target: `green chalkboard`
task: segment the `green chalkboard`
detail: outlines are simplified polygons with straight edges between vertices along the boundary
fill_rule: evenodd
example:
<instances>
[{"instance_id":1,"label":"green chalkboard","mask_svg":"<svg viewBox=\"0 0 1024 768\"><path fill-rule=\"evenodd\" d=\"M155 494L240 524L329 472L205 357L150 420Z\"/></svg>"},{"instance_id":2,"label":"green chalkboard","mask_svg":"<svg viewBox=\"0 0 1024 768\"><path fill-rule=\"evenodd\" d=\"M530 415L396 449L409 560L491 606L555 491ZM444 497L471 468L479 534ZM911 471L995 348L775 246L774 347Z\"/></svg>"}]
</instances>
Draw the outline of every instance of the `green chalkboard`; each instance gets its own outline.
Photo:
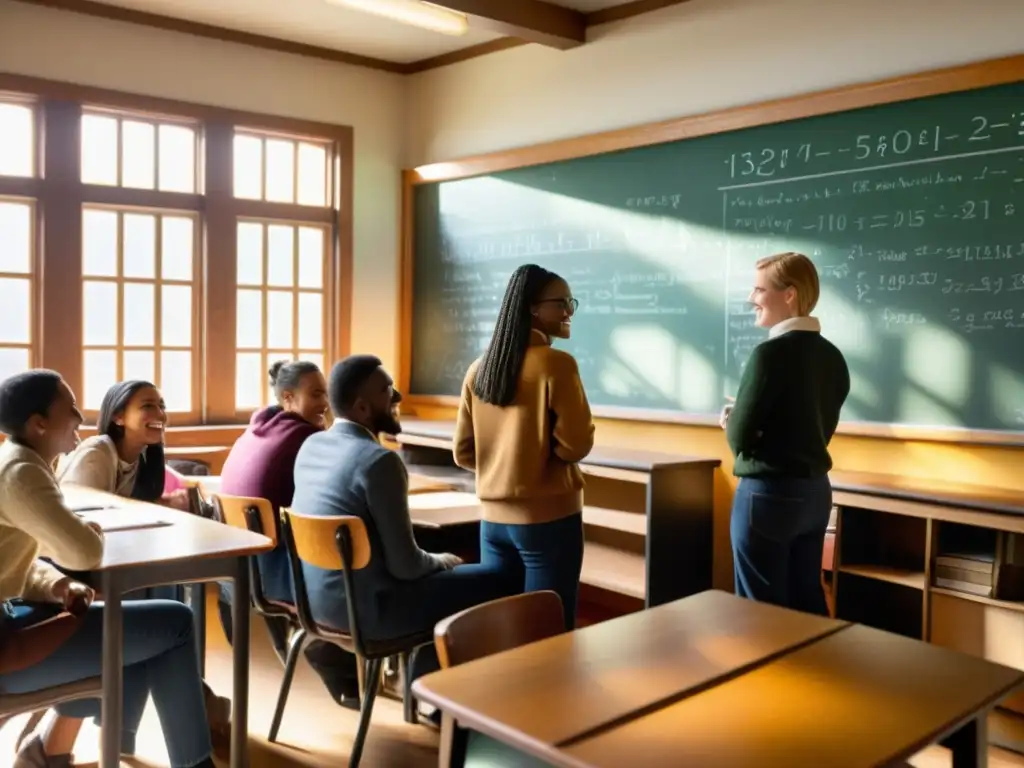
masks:
<instances>
[{"instance_id":1,"label":"green chalkboard","mask_svg":"<svg viewBox=\"0 0 1024 768\"><path fill-rule=\"evenodd\" d=\"M1024 430L1024 82L861 109L457 180L418 184L414 189L412 395L457 394L467 366L486 347L508 275L521 263L536 262L565 276L581 304L567 349L576 355L590 399L597 406L715 414L736 386L744 361L766 334L753 326L748 297L756 258L784 250L799 250L814 258L822 278L822 296L817 312L825 335L843 349L851 369L852 389L843 418L848 421L1006 431Z\"/></svg>"}]
</instances>

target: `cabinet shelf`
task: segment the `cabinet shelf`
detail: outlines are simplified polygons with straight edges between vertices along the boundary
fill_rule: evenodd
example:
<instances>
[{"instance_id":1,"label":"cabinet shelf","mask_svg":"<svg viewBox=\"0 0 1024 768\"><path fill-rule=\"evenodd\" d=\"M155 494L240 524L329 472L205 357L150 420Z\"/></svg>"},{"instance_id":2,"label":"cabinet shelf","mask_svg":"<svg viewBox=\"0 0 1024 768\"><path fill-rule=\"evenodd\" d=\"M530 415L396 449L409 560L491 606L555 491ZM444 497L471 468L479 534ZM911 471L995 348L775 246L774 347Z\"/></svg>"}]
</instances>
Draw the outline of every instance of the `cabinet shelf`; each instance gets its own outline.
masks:
<instances>
[{"instance_id":1,"label":"cabinet shelf","mask_svg":"<svg viewBox=\"0 0 1024 768\"><path fill-rule=\"evenodd\" d=\"M645 581L645 561L643 556L596 543L586 542L580 581L585 584L612 592L643 600L646 596Z\"/></svg>"},{"instance_id":2,"label":"cabinet shelf","mask_svg":"<svg viewBox=\"0 0 1024 768\"><path fill-rule=\"evenodd\" d=\"M588 525L642 536L646 536L647 528L647 520L646 515L637 513L591 506L585 506L583 510L583 522Z\"/></svg>"},{"instance_id":3,"label":"cabinet shelf","mask_svg":"<svg viewBox=\"0 0 1024 768\"><path fill-rule=\"evenodd\" d=\"M938 587L931 587L930 590L933 594L938 594L953 598L1004 609L1024 613L1024 602L1008 601L985 597L950 589Z\"/></svg>"},{"instance_id":4,"label":"cabinet shelf","mask_svg":"<svg viewBox=\"0 0 1024 768\"><path fill-rule=\"evenodd\" d=\"M923 572L880 565L851 565L843 564L840 569L840 573L846 573L862 577L886 582L920 590L925 588L925 576Z\"/></svg>"}]
</instances>

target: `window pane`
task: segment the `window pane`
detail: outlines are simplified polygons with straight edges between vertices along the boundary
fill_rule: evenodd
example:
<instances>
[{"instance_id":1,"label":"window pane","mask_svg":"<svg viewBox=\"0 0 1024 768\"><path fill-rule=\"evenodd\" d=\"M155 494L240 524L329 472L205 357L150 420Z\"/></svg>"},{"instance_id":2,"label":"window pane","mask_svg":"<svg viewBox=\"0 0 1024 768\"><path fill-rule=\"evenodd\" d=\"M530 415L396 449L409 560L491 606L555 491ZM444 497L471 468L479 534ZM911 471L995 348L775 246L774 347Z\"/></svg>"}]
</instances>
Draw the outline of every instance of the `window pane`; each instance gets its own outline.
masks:
<instances>
[{"instance_id":1,"label":"window pane","mask_svg":"<svg viewBox=\"0 0 1024 768\"><path fill-rule=\"evenodd\" d=\"M188 193L195 192L196 145L195 132L191 127L164 124L159 126L159 190Z\"/></svg>"},{"instance_id":2,"label":"window pane","mask_svg":"<svg viewBox=\"0 0 1024 768\"><path fill-rule=\"evenodd\" d=\"M262 199L262 140L251 136L236 134L233 141L234 193L236 197L251 199Z\"/></svg>"},{"instance_id":3,"label":"window pane","mask_svg":"<svg viewBox=\"0 0 1024 768\"><path fill-rule=\"evenodd\" d=\"M195 241L194 236L194 222L190 217L164 216L161 222L161 271L163 279L172 280L192 280L192 265Z\"/></svg>"},{"instance_id":4,"label":"window pane","mask_svg":"<svg viewBox=\"0 0 1024 768\"><path fill-rule=\"evenodd\" d=\"M293 348L293 293L284 291L268 291L267 296L267 346L271 348Z\"/></svg>"},{"instance_id":5,"label":"window pane","mask_svg":"<svg viewBox=\"0 0 1024 768\"><path fill-rule=\"evenodd\" d=\"M291 287L294 283L294 228L286 225L268 225L267 230L268 245L267 266L267 285L274 286Z\"/></svg>"},{"instance_id":6,"label":"window pane","mask_svg":"<svg viewBox=\"0 0 1024 768\"><path fill-rule=\"evenodd\" d=\"M298 146L298 203L313 206L324 206L326 202L326 180L327 158L326 148L320 145L301 143Z\"/></svg>"},{"instance_id":7,"label":"window pane","mask_svg":"<svg viewBox=\"0 0 1024 768\"><path fill-rule=\"evenodd\" d=\"M236 311L236 346L241 349L262 347L262 330L263 326L262 307L262 295L261 291L245 290L239 290L237 294Z\"/></svg>"},{"instance_id":8,"label":"window pane","mask_svg":"<svg viewBox=\"0 0 1024 768\"><path fill-rule=\"evenodd\" d=\"M323 347L323 320L322 295L318 293L303 292L299 294L299 306L298 347L306 349L319 349Z\"/></svg>"},{"instance_id":9,"label":"window pane","mask_svg":"<svg viewBox=\"0 0 1024 768\"><path fill-rule=\"evenodd\" d=\"M17 273L29 273L31 268L31 248L32 208L27 204L7 202L0 202L0 272ZM0 141L0 151L2 151L2 141ZM0 123L0 134L3 129Z\"/></svg>"},{"instance_id":10,"label":"window pane","mask_svg":"<svg viewBox=\"0 0 1024 768\"><path fill-rule=\"evenodd\" d=\"M239 222L237 229L237 285L263 285L263 225L250 222Z\"/></svg>"},{"instance_id":11,"label":"window pane","mask_svg":"<svg viewBox=\"0 0 1024 768\"><path fill-rule=\"evenodd\" d=\"M33 175L34 167L34 117L32 108L24 105L0 104L0 175L28 177Z\"/></svg>"},{"instance_id":12,"label":"window pane","mask_svg":"<svg viewBox=\"0 0 1024 768\"><path fill-rule=\"evenodd\" d=\"M122 185L126 187L150 189L155 188L155 151L156 131L152 124L128 120L124 120L121 126L121 142Z\"/></svg>"},{"instance_id":13,"label":"window pane","mask_svg":"<svg viewBox=\"0 0 1024 768\"><path fill-rule=\"evenodd\" d=\"M83 407L88 410L98 410L107 389L118 381L117 368L117 353L112 350L85 350L84 355L84 390L82 394Z\"/></svg>"},{"instance_id":14,"label":"window pane","mask_svg":"<svg viewBox=\"0 0 1024 768\"><path fill-rule=\"evenodd\" d=\"M117 332L117 319L118 303L117 284L110 282L85 281L83 300L83 343L87 346L114 346L118 343Z\"/></svg>"},{"instance_id":15,"label":"window pane","mask_svg":"<svg viewBox=\"0 0 1024 768\"><path fill-rule=\"evenodd\" d=\"M323 266L324 230L317 227L300 227L298 236L299 257L298 282L300 288L323 288Z\"/></svg>"},{"instance_id":16,"label":"window pane","mask_svg":"<svg viewBox=\"0 0 1024 768\"><path fill-rule=\"evenodd\" d=\"M277 202L295 202L294 177L295 145L293 141L277 139L266 139L266 200Z\"/></svg>"},{"instance_id":17,"label":"window pane","mask_svg":"<svg viewBox=\"0 0 1024 768\"><path fill-rule=\"evenodd\" d=\"M83 183L114 185L118 184L118 122L116 118L97 115L83 115L81 122L81 179Z\"/></svg>"},{"instance_id":18,"label":"window pane","mask_svg":"<svg viewBox=\"0 0 1024 768\"><path fill-rule=\"evenodd\" d=\"M161 379L160 386L168 411L177 412L188 412L192 410L192 353L185 351L164 351L161 355Z\"/></svg>"},{"instance_id":19,"label":"window pane","mask_svg":"<svg viewBox=\"0 0 1024 768\"><path fill-rule=\"evenodd\" d=\"M28 344L31 340L31 284L28 279L14 278L0 278L0 312L2 312L2 322L0 322L0 342L7 343Z\"/></svg>"},{"instance_id":20,"label":"window pane","mask_svg":"<svg viewBox=\"0 0 1024 768\"><path fill-rule=\"evenodd\" d=\"M148 350L126 350L123 354L123 380L141 380L155 383L155 352Z\"/></svg>"},{"instance_id":21,"label":"window pane","mask_svg":"<svg viewBox=\"0 0 1024 768\"><path fill-rule=\"evenodd\" d=\"M261 407L265 400L264 394L265 378L262 368L262 356L258 353L244 353L236 355L236 378L235 401L237 410Z\"/></svg>"},{"instance_id":22,"label":"window pane","mask_svg":"<svg viewBox=\"0 0 1024 768\"><path fill-rule=\"evenodd\" d=\"M123 236L123 258L122 273L124 277L145 278L154 278L156 274L156 217L151 214L126 214L122 216Z\"/></svg>"},{"instance_id":23,"label":"window pane","mask_svg":"<svg viewBox=\"0 0 1024 768\"><path fill-rule=\"evenodd\" d=\"M118 239L118 216L115 212L86 209L83 213L83 274L89 276L118 276L118 267L117 243Z\"/></svg>"},{"instance_id":24,"label":"window pane","mask_svg":"<svg viewBox=\"0 0 1024 768\"><path fill-rule=\"evenodd\" d=\"M142 284L128 283L123 286L123 299L124 303L123 318L123 342L125 346L143 346L150 347L154 346L155 302L155 293L153 284Z\"/></svg>"},{"instance_id":25,"label":"window pane","mask_svg":"<svg viewBox=\"0 0 1024 768\"><path fill-rule=\"evenodd\" d=\"M178 347L192 347L192 290L190 286L172 285L164 285L162 289L161 310L161 342L163 346Z\"/></svg>"},{"instance_id":26,"label":"window pane","mask_svg":"<svg viewBox=\"0 0 1024 768\"><path fill-rule=\"evenodd\" d=\"M30 368L30 358L29 349L0 348L0 381Z\"/></svg>"}]
</instances>

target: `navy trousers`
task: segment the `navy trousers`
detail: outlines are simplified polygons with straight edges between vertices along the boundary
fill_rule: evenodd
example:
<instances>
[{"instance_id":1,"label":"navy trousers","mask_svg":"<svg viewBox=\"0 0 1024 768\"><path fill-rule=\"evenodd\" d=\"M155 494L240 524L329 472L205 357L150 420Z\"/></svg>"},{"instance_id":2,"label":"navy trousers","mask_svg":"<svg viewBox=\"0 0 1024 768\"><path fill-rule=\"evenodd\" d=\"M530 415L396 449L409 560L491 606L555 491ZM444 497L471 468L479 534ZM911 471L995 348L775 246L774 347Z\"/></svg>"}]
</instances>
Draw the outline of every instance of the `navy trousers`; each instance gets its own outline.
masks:
<instances>
[{"instance_id":1,"label":"navy trousers","mask_svg":"<svg viewBox=\"0 0 1024 768\"><path fill-rule=\"evenodd\" d=\"M824 539L832 504L832 491L827 475L817 478L741 478L734 497L730 525L733 552L736 594L746 598L820 615L827 615L828 611L821 583L821 570Z\"/></svg>"}]
</instances>

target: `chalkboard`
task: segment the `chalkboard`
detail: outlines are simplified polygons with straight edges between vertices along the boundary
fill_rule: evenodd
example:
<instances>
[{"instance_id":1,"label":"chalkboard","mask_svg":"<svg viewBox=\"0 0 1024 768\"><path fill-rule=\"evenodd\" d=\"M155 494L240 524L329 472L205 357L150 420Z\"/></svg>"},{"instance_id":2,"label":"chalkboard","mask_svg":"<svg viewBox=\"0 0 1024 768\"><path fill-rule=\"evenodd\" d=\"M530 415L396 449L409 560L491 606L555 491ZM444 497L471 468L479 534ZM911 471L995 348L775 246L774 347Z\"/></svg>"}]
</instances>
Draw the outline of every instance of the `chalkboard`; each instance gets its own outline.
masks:
<instances>
[{"instance_id":1,"label":"chalkboard","mask_svg":"<svg viewBox=\"0 0 1024 768\"><path fill-rule=\"evenodd\" d=\"M467 366L485 349L508 276L516 266L534 261L565 276L580 303L571 341L560 343L577 357L589 397L596 406L714 415L734 389L749 353L767 334L755 327L748 301L755 259L784 250L804 251L816 262L823 292L817 311L825 334L843 350L851 370L852 390L843 415L845 421L1006 431L1024 430L1024 83L1010 83L448 181L419 183L413 188L412 395L457 395Z\"/></svg>"}]
</instances>

